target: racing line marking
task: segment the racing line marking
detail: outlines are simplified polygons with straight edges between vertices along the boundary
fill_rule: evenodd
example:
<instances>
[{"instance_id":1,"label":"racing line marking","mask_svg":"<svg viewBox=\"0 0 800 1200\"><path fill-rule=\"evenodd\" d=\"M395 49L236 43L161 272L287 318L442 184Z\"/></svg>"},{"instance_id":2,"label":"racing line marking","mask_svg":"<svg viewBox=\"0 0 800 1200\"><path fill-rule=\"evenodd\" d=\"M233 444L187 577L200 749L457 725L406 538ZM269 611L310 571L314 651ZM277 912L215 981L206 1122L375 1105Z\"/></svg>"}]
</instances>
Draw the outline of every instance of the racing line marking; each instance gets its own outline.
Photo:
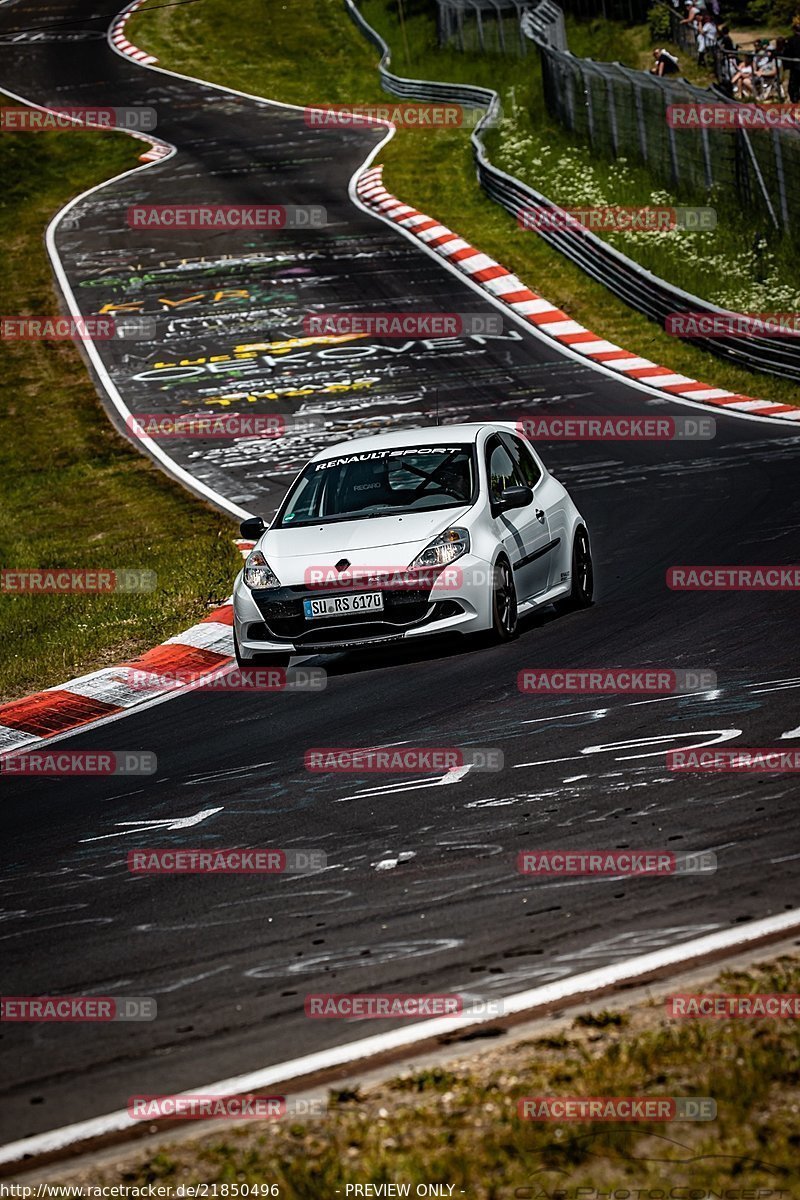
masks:
<instances>
[{"instance_id":1,"label":"racing line marking","mask_svg":"<svg viewBox=\"0 0 800 1200\"><path fill-rule=\"evenodd\" d=\"M117 837L141 833L151 829L159 829L165 831L178 830L194 826L224 809L220 806L200 811L188 817L145 820L125 821L117 822L117 827L133 826L133 828L120 828L114 832L107 834L79 840L81 844Z\"/></svg>"}]
</instances>

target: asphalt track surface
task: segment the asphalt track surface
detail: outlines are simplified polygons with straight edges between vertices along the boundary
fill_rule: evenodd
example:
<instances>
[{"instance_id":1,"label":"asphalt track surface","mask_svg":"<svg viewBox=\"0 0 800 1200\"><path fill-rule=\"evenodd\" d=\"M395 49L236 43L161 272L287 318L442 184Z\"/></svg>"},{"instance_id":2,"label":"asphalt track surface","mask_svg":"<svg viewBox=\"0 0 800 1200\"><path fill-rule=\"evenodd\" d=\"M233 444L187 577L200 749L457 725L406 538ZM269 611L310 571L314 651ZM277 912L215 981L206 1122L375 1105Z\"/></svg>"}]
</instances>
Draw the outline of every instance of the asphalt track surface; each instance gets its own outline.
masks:
<instances>
[{"instance_id":1,"label":"asphalt track surface","mask_svg":"<svg viewBox=\"0 0 800 1200\"><path fill-rule=\"evenodd\" d=\"M159 1019L136 1025L6 1025L0 1035L0 1092L4 1142L126 1106L129 1095L175 1092L377 1032L388 1023L307 1020L302 1001L308 991L460 992L492 998L789 908L797 901L796 777L683 775L665 770L664 749L728 739L725 745L770 746L799 727L796 598L790 593L677 594L664 586L667 566L683 563L789 563L797 560L799 436L792 429L718 414L713 442L544 445L541 450L590 523L597 569L597 603L568 618L545 612L527 622L517 642L494 650L443 644L369 656L329 656L327 690L289 695L186 694L60 743L67 748L155 751L158 773L145 779L7 779L3 786L2 992L155 996ZM369 132L315 132L295 113L138 68L107 48L104 32L117 4L65 2L0 6L0 85L41 105L148 104L158 109L158 135L178 146L177 156L95 193L56 236L60 255L87 316L109 302L134 304L158 317L158 344L101 342L106 367L133 412L181 412L238 392L223 411L313 411L326 417L325 441L430 420L437 388L443 422L551 413L688 414L689 408L650 397L568 359L508 322L501 338L426 345L364 341L359 349L310 347L236 361L236 345L283 343L301 334L301 317L312 307L487 312L485 302L397 232L357 209L347 197L347 181L380 136ZM128 204L191 201L323 204L329 223L320 230L255 237L142 234L124 223ZM249 510L271 513L290 475L320 442L280 444L170 443L169 452L199 479ZM526 880L515 869L517 851L533 848L715 850L717 875L659 879ZM319 848L329 856L325 872L302 877L131 877L125 854L140 846ZM453 777L307 775L302 762L307 747L394 744L502 748L505 768ZM548 697L519 694L516 675L522 667L678 666L717 672L717 689L683 697ZM237 374L195 372L177 380L155 364L229 355ZM192 828L140 837L123 823L188 817L217 809ZM314 389L290 404L256 394L298 385Z\"/></svg>"}]
</instances>

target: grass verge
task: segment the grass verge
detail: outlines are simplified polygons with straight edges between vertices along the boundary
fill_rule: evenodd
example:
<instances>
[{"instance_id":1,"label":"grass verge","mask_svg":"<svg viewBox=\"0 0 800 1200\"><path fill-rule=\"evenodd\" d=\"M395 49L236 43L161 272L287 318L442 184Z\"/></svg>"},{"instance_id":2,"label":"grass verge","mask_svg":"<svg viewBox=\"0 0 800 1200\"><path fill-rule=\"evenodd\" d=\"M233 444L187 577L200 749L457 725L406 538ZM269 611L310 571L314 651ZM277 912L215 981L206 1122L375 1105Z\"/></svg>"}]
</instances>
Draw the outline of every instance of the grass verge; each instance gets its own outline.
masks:
<instances>
[{"instance_id":1,"label":"grass verge","mask_svg":"<svg viewBox=\"0 0 800 1200\"><path fill-rule=\"evenodd\" d=\"M434 130L424 133L401 129L382 152L386 186L403 200L445 223L590 329L637 354L715 386L787 404L800 404L798 385L724 362L697 348L667 335L654 323L624 305L532 233L520 230L514 220L484 195L476 183L468 134L461 130ZM261 0L241 0L234 11L224 0L201 0L203 4L139 9L132 19L130 35L134 43L148 49L166 67L248 92L298 104L349 103L387 100L376 79L376 53L333 0L287 0L265 20ZM396 72L471 82L499 89L505 112L517 111L523 131L530 128L530 113L541 110L536 97L536 72L517 63L435 50L431 22L424 14L405 17L405 38L387 0L364 0L363 12L392 45ZM565 135L539 111L536 137L555 141ZM240 35L243 24L249 31L245 42ZM639 43L633 35L631 54Z\"/></svg>"},{"instance_id":2,"label":"grass verge","mask_svg":"<svg viewBox=\"0 0 800 1200\"><path fill-rule=\"evenodd\" d=\"M711 1200L708 1190L724 1200L759 1200L792 1196L800 1157L800 1033L794 1020L673 1020L661 1005L642 1005L627 1010L586 1014L548 1026L548 1036L469 1053L445 1065L398 1076L378 1086L330 1093L327 1117L312 1123L276 1123L266 1129L253 1126L168 1146L149 1157L131 1150L121 1168L96 1168L69 1175L71 1182L96 1185L122 1182L131 1186L213 1183L257 1186L275 1185L284 1200L345 1197L348 1184L409 1184L413 1198L417 1184L454 1184L452 1196L530 1200L600 1200L596 1193L637 1200ZM518 1100L527 1096L675 1096L712 1097L718 1107L715 1121L662 1124L538 1123L518 1118ZM723 973L708 990L718 993L800 992L800 956L794 954L735 973Z\"/></svg>"},{"instance_id":3,"label":"grass verge","mask_svg":"<svg viewBox=\"0 0 800 1200\"><path fill-rule=\"evenodd\" d=\"M205 615L209 603L227 596L240 559L232 543L233 523L183 491L115 432L99 401L77 348L69 341L4 341L0 380L0 565L11 570L59 567L97 569L138 568L156 572L157 586L151 594L4 594L0 606L0 699L7 700L136 655ZM0 200L0 238L5 249L0 298L3 314L51 315L60 311L42 235L48 222L70 197L135 165L142 146L128 137L82 130L4 134L0 144L0 164L5 185Z\"/></svg>"}]
</instances>

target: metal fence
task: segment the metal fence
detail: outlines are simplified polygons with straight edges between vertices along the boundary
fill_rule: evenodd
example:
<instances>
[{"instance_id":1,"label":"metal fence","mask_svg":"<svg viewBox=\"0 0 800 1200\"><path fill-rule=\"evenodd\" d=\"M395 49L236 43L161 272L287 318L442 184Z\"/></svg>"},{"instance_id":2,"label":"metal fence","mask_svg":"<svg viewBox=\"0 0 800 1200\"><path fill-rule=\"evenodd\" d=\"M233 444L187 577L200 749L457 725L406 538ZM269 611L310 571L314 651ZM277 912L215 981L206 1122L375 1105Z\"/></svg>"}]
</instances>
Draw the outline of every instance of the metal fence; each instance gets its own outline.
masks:
<instances>
[{"instance_id":1,"label":"metal fence","mask_svg":"<svg viewBox=\"0 0 800 1200\"><path fill-rule=\"evenodd\" d=\"M692 103L735 104L716 89L699 89L680 79L660 77L614 64L596 63L540 43L545 101L548 110L561 124L608 158L622 156L645 165L655 178L672 189L679 188L696 195L716 188L777 229L800 236L800 131L692 128L673 127L667 120L668 106Z\"/></svg>"},{"instance_id":2,"label":"metal fence","mask_svg":"<svg viewBox=\"0 0 800 1200\"><path fill-rule=\"evenodd\" d=\"M683 19L683 10L677 10L665 0L659 7L666 10L669 16L669 38L679 49L696 57L698 52L697 38L695 26L691 23L685 23Z\"/></svg>"},{"instance_id":3,"label":"metal fence","mask_svg":"<svg viewBox=\"0 0 800 1200\"><path fill-rule=\"evenodd\" d=\"M683 291L654 275L588 230L582 230L579 237L567 226L563 210L533 188L491 164L486 153L482 135L498 118L500 107L498 94L489 89L447 82L416 80L396 76L389 70L390 52L382 38L366 21L353 0L344 0L346 10L362 32L381 52L378 70L382 88L390 94L409 99L458 103L468 107L483 107L487 111L470 134L478 181L488 196L517 218L522 211L533 208L542 209L556 215L551 228L539 227L536 234L630 306L663 326L670 314L694 312L731 315L728 311ZM738 365L760 370L782 377L800 381L800 345L769 338L697 337L691 343Z\"/></svg>"},{"instance_id":4,"label":"metal fence","mask_svg":"<svg viewBox=\"0 0 800 1200\"><path fill-rule=\"evenodd\" d=\"M546 21L551 27L554 20L560 26L560 36L552 43L566 50L563 10L549 0L538 4L536 0L436 0L437 18L437 39L440 47L455 48L463 52L488 53L525 57L529 47L524 31L525 21L537 20L543 9L555 10L558 15L554 18L552 12L547 14ZM633 21L644 21L647 5L635 0L603 0L598 9L597 0L564 0L563 7L581 17L590 18L602 15L610 18Z\"/></svg>"},{"instance_id":5,"label":"metal fence","mask_svg":"<svg viewBox=\"0 0 800 1200\"><path fill-rule=\"evenodd\" d=\"M510 54L516 57L524 57L528 49L528 42L522 31L520 22L525 10L531 6L531 0L437 0L437 33L438 43L441 48L450 47L466 52Z\"/></svg>"}]
</instances>

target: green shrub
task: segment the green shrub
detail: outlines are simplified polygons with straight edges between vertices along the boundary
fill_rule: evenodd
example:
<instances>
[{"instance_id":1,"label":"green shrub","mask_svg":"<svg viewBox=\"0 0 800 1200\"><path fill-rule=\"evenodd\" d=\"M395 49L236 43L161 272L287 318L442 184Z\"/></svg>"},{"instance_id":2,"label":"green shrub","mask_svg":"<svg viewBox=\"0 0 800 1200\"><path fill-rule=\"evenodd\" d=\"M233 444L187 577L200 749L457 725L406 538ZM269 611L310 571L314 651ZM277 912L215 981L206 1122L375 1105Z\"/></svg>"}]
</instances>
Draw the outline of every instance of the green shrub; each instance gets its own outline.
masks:
<instances>
[{"instance_id":1,"label":"green shrub","mask_svg":"<svg viewBox=\"0 0 800 1200\"><path fill-rule=\"evenodd\" d=\"M670 31L670 15L668 9L662 4L656 3L648 10L648 22L652 38L654 42L660 42L669 39Z\"/></svg>"}]
</instances>

